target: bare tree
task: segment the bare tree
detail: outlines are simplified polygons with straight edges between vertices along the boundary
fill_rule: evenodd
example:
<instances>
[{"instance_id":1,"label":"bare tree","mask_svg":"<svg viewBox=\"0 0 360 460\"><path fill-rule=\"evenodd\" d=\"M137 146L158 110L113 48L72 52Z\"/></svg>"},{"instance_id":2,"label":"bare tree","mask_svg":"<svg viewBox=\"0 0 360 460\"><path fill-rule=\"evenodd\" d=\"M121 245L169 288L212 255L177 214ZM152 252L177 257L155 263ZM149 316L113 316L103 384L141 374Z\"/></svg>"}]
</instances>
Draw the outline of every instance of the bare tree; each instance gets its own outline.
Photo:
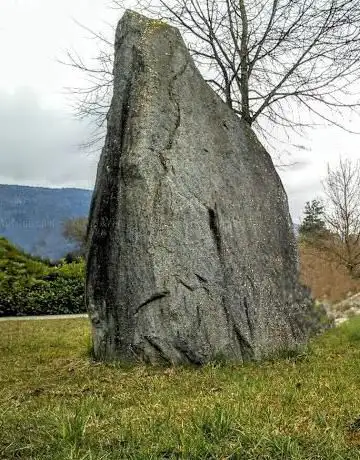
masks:
<instances>
[{"instance_id":1,"label":"bare tree","mask_svg":"<svg viewBox=\"0 0 360 460\"><path fill-rule=\"evenodd\" d=\"M338 262L345 267L352 276L359 276L360 268L360 161L352 162L349 160L340 160L338 168L332 171L328 165L328 173L323 185L328 201L325 211L325 218L327 226L331 233L331 237L326 239L323 243L324 248L335 257Z\"/></svg>"},{"instance_id":2,"label":"bare tree","mask_svg":"<svg viewBox=\"0 0 360 460\"><path fill-rule=\"evenodd\" d=\"M347 124L341 117L347 112L358 112L360 105L358 78L360 74L360 2L355 0L139 0L136 7L139 12L165 20L181 30L195 60L206 79L235 113L269 140L280 129L302 133L303 129L321 122L330 123L348 130ZM92 32L93 36L101 41L103 47L94 66L84 63L79 55L69 52L68 63L87 74L90 82L89 87L78 92L77 114L82 117L94 116L97 126L102 126L110 103L112 80L112 41L99 34ZM120 0L111 0L115 9L124 10L124 2Z\"/></svg>"}]
</instances>

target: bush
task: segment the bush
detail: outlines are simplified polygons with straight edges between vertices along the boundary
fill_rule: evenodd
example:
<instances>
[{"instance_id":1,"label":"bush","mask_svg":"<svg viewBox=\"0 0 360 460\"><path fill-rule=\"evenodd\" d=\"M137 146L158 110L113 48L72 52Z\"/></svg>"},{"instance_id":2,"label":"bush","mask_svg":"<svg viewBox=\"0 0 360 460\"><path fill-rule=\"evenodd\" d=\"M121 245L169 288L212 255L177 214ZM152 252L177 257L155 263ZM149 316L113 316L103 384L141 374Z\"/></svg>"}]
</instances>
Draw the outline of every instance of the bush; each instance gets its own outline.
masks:
<instances>
[{"instance_id":1,"label":"bush","mask_svg":"<svg viewBox=\"0 0 360 460\"><path fill-rule=\"evenodd\" d=\"M39 260L24 253L16 248L3 238L0 238L0 316L15 316L49 314L63 314L80 313L85 311L84 291L85 265L83 259L78 259L67 265L64 260L56 266L52 266L44 261Z\"/></svg>"}]
</instances>

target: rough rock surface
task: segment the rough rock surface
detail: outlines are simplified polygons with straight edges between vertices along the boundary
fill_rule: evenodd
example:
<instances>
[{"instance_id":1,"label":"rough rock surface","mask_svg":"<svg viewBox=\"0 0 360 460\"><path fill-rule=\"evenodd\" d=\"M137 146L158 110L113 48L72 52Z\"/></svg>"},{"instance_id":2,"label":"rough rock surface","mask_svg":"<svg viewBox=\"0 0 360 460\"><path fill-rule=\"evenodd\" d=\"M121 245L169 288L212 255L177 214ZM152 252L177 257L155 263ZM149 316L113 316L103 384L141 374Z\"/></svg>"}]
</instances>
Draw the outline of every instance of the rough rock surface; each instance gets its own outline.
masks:
<instances>
[{"instance_id":1,"label":"rough rock surface","mask_svg":"<svg viewBox=\"0 0 360 460\"><path fill-rule=\"evenodd\" d=\"M200 76L177 29L128 11L119 23L116 34L113 99L108 117L107 137L98 168L97 180L92 202L88 235L89 246L86 294L88 310L92 321L95 356L100 359L176 363L204 363L217 358L240 361L260 358L284 349L294 349L305 342L312 326L311 301L306 290L298 284L297 254L286 194L269 156L250 129L226 106Z\"/></svg>"}]
</instances>

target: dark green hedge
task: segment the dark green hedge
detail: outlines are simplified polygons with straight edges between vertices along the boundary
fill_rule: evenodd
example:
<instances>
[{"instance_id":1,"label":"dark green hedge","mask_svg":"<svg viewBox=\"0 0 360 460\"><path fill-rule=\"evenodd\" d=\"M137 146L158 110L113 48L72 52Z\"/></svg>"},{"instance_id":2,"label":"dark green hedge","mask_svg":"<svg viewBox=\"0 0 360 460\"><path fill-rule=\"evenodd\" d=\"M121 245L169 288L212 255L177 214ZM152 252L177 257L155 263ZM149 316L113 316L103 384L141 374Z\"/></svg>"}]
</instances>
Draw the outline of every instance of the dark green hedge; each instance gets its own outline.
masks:
<instances>
[{"instance_id":1,"label":"dark green hedge","mask_svg":"<svg viewBox=\"0 0 360 460\"><path fill-rule=\"evenodd\" d=\"M32 257L17 249L4 238L0 238L0 316L17 316L51 314L68 314L85 312L84 291L84 282L85 272L84 261L79 259L69 264L61 260L56 266L51 266L47 263Z\"/></svg>"}]
</instances>

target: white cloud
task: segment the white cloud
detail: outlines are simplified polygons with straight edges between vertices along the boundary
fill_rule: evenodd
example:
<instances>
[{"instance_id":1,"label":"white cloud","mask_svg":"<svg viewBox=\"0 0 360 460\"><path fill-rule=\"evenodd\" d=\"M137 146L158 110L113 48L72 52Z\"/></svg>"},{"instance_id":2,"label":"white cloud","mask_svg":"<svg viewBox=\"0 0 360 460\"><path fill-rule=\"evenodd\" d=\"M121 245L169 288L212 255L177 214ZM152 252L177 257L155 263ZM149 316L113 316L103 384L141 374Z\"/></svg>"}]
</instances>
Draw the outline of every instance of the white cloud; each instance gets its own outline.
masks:
<instances>
[{"instance_id":1,"label":"white cloud","mask_svg":"<svg viewBox=\"0 0 360 460\"><path fill-rule=\"evenodd\" d=\"M289 202L292 216L295 221L299 221L306 201L310 201L315 198L323 198L323 192L321 183L326 176L327 172L327 166L329 163L330 168L336 168L340 158L356 160L360 158L360 135L347 133L339 128L327 128L323 127L311 131L308 142L310 146L310 151L300 151L298 156L293 159L304 162L303 168L285 168L279 172L289 197ZM349 124L349 129L353 128L356 123L356 119L354 122ZM357 123L360 127L360 119L358 118Z\"/></svg>"},{"instance_id":2,"label":"white cloud","mask_svg":"<svg viewBox=\"0 0 360 460\"><path fill-rule=\"evenodd\" d=\"M83 57L90 58L96 56L96 44L88 39L89 34L79 27L75 22L76 20L95 30L106 28L105 21L116 23L118 13L106 8L106 2L97 0L5 0L1 0L0 27L0 54L2 62L2 71L0 75L0 88L14 91L16 88L24 86L31 87L40 95L40 103L46 106L53 105L65 107L68 103L64 94L64 87L81 85L83 77L72 69L61 64L57 61L65 56L65 50L76 48Z\"/></svg>"},{"instance_id":3,"label":"white cloud","mask_svg":"<svg viewBox=\"0 0 360 460\"><path fill-rule=\"evenodd\" d=\"M64 111L42 108L39 103L39 99L35 93L29 89L23 88L12 94L0 92L0 183L6 183L49 186L72 186L89 188L93 186L97 156L87 154L79 149L79 145L89 137L89 129L87 125L72 118L70 114Z\"/></svg>"}]
</instances>

